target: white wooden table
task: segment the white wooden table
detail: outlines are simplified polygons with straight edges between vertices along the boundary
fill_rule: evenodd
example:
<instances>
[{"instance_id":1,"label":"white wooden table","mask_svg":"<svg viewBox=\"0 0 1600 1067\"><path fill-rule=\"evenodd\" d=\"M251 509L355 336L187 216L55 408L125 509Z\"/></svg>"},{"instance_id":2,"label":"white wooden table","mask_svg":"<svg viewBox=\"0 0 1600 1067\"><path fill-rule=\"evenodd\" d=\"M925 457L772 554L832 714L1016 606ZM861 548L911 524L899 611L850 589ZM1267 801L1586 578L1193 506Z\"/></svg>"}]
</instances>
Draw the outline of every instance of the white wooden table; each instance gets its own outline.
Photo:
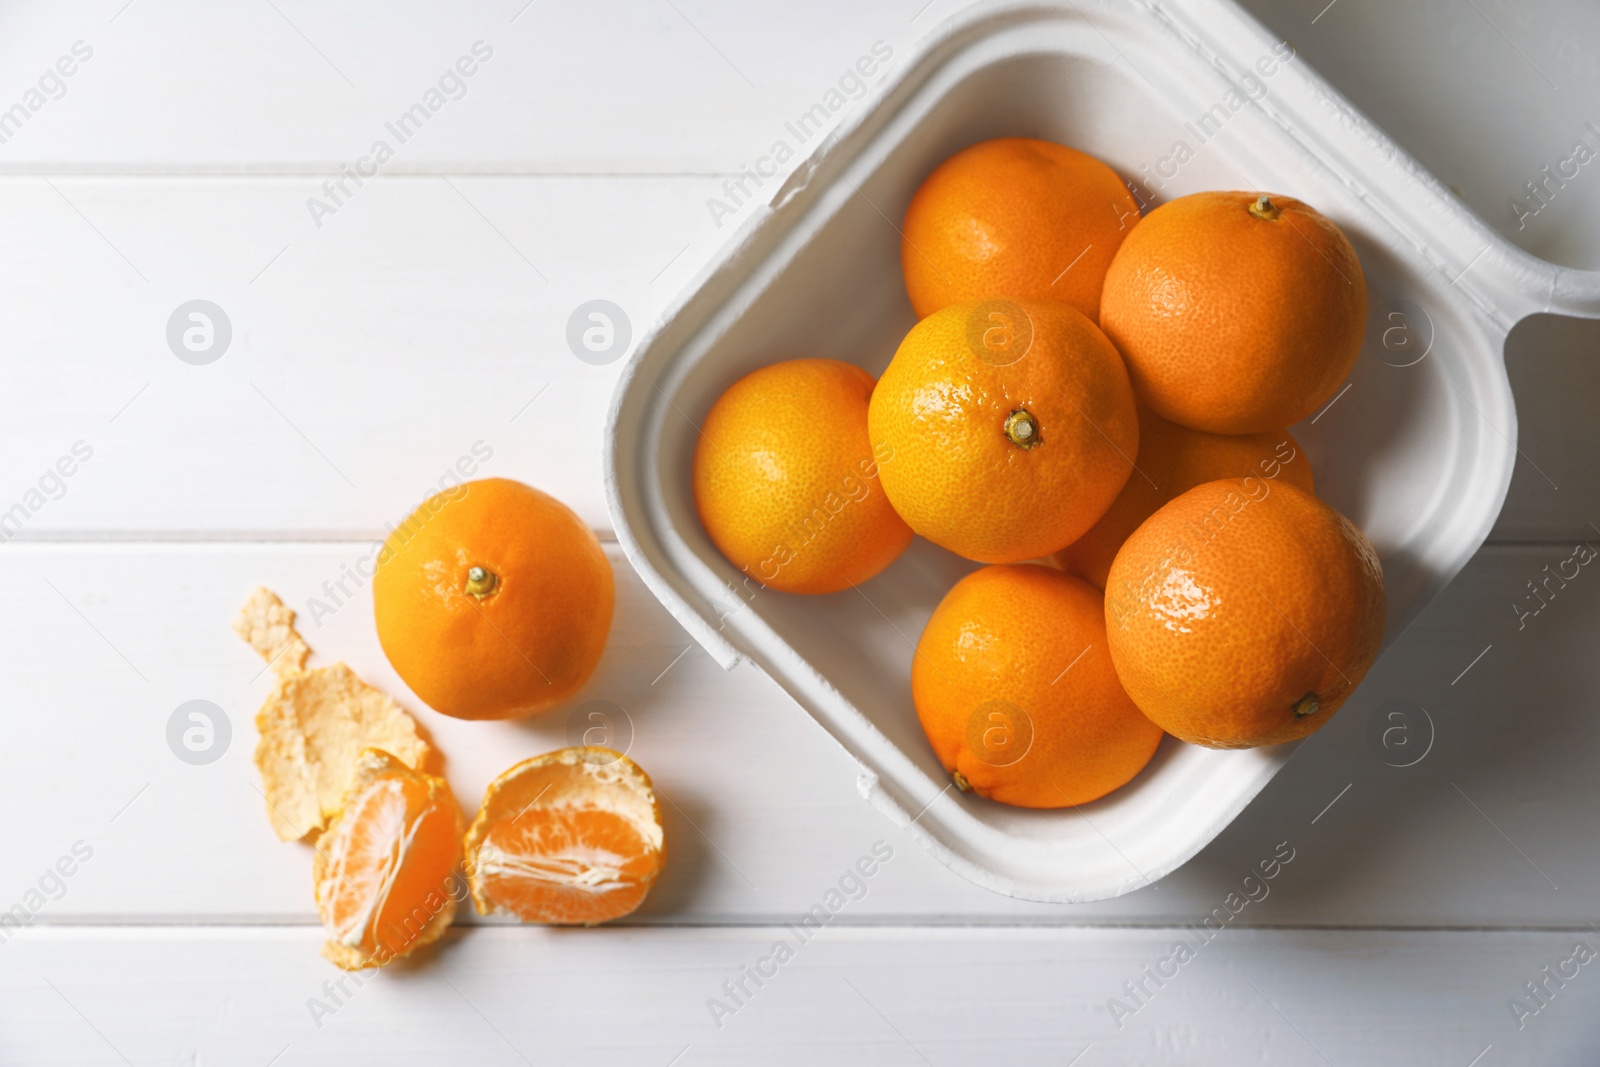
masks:
<instances>
[{"instance_id":1,"label":"white wooden table","mask_svg":"<svg viewBox=\"0 0 1600 1067\"><path fill-rule=\"evenodd\" d=\"M853 762L766 678L749 667L723 673L666 617L615 553L620 605L607 658L581 699L614 703L666 798L671 859L660 886L628 925L570 932L464 921L437 952L355 985L318 957L307 849L275 841L255 785L253 713L269 682L226 624L249 588L265 582L301 611L313 647L401 697L433 732L465 802L515 759L569 743L565 709L523 724L462 724L428 712L393 675L375 641L360 561L463 455L559 495L608 536L598 460L604 408L621 364L587 365L565 346L567 317L584 300L613 300L642 328L725 237L705 203L878 40L900 51L953 9L953 0L744 5L727 0L364 5L273 0L12 3L0 7L0 398L0 722L0 911L0 1005L0 1064L603 1063L1473 1064L1600 1063L1600 964L1571 962L1576 944L1600 951L1599 578L1584 571L1520 626L1515 604L1584 538L1600 542L1600 326L1550 319L1524 323L1507 347L1526 457L1493 542L1383 659L1360 693L1215 843L1166 881L1120 899L1076 908L1015 902L973 887L935 863L857 797ZM1600 266L1600 167L1589 166L1521 231L1507 202L1600 119L1600 11L1580 0L1428 0L1397 12L1375 0L1252 0L1250 7L1483 214L1537 255ZM179 360L166 339L173 311L197 298L218 304L232 328L228 349L205 366ZM232 739L208 765L180 761L166 741L173 710L197 698L223 708ZM880 841L893 855L819 935L801 945L789 927ZM1193 933L1262 858L1294 857L1211 941ZM482 41L472 72L403 144L386 129ZM1373 743L1392 711L1426 722L1409 749ZM745 976L780 938L800 946L761 986ZM327 193L345 166L377 177ZM1182 966L1168 962L1179 938L1201 946ZM379 138L394 158L364 163ZM1336 413L1360 429L1354 398Z\"/></svg>"}]
</instances>

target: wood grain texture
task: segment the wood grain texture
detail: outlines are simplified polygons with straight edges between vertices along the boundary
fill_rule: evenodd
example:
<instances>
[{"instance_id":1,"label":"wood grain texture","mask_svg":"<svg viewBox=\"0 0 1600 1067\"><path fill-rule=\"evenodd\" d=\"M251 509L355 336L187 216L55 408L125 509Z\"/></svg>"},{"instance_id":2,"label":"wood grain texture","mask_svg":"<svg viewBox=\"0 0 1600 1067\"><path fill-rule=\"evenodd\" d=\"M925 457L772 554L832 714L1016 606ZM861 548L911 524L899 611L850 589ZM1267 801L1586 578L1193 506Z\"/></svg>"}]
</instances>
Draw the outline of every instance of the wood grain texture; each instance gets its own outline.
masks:
<instances>
[{"instance_id":1,"label":"wood grain texture","mask_svg":"<svg viewBox=\"0 0 1600 1067\"><path fill-rule=\"evenodd\" d=\"M1571 158L1578 141L1600 150L1600 120L1592 106L1600 80L1600 9L1581 0L1475 0L1471 6L1436 0L1389 6L1285 0L1248 0L1243 4L1274 32L1286 38L1353 103L1375 119L1463 201L1511 241L1540 258L1583 269L1600 269L1600 236L1592 222L1600 212L1600 177L1590 168L1575 167L1573 181L1553 181L1538 195L1526 183L1544 180L1543 168Z\"/></svg>"},{"instance_id":2,"label":"wood grain texture","mask_svg":"<svg viewBox=\"0 0 1600 1067\"><path fill-rule=\"evenodd\" d=\"M370 187L318 231L304 217L305 180L37 179L0 180L16 209L0 219L6 285L0 303L11 330L0 411L0 511L13 505L78 440L95 452L63 497L29 516L23 536L179 532L186 536L369 536L399 522L478 441L494 452L483 472L523 478L570 502L596 528L608 527L599 478L605 408L621 362L595 367L576 358L566 343L567 319L582 301L603 297L623 307L638 334L709 249L699 179L398 179ZM218 361L202 367L181 362L167 344L167 321L179 305L198 297L219 304L232 324L233 342Z\"/></svg>"},{"instance_id":3,"label":"wood grain texture","mask_svg":"<svg viewBox=\"0 0 1600 1067\"><path fill-rule=\"evenodd\" d=\"M15 5L0 14L0 62L18 74L5 91L17 96L81 40L93 54L0 150L0 171L12 173L291 173L324 176L364 155L376 139L389 139L397 154L384 173L730 173L751 162L782 134L782 121L805 112L880 38L893 48L939 20L919 3L870 5L838 0L802 5L748 5L726 0L668 3L637 0L597 6L573 0L500 0L406 7L403 17L387 18L360 4L326 7L290 0L233 8L193 0L156 4L118 0L81 0L34 10ZM420 132L402 145L385 127L423 97L478 41L493 54L456 88L452 84Z\"/></svg>"},{"instance_id":4,"label":"wood grain texture","mask_svg":"<svg viewBox=\"0 0 1600 1067\"><path fill-rule=\"evenodd\" d=\"M1600 860L1587 844L1600 799L1588 754L1596 741L1589 650L1600 637L1600 578L1585 568L1563 589L1552 583L1537 614L1526 585L1571 555L1558 545L1489 548L1382 659L1358 694L1221 837L1172 877L1125 897L1092 905L1056 906L1013 901L974 887L936 863L857 796L853 761L759 670L722 671L680 631L611 549L620 595L611 642L594 680L568 704L523 723L464 723L433 713L403 687L376 645L367 586L356 578L371 544L23 544L0 548L0 675L8 679L8 744L0 749L0 781L33 814L13 826L0 856L0 884L19 894L79 838L96 850L68 895L47 907L49 922L311 922L308 848L278 843L268 827L255 769L253 713L270 685L260 661L227 627L233 611L256 582L270 585L296 610L319 663L340 659L410 707L448 758L447 773L463 805L474 807L488 781L516 760L581 739L593 700L619 725L612 743L624 743L664 790L671 862L636 922L770 922L796 916L875 839L891 840L900 852L850 922L1182 923L1207 913L1284 840L1298 855L1268 899L1238 918L1247 925L1579 926L1600 918ZM233 739L219 762L190 767L168 749L167 720L182 702L210 699L227 712ZM986 803L950 794L939 803Z\"/></svg>"},{"instance_id":5,"label":"wood grain texture","mask_svg":"<svg viewBox=\"0 0 1600 1067\"><path fill-rule=\"evenodd\" d=\"M879 38L903 49L961 4L505 1L403 7L77 0L0 7L1 111L82 40L95 52L0 150L0 516L14 516L0 547L0 799L13 814L0 855L0 1062L33 1064L478 1062L709 1063L1306 1063L1589 1064L1600 1041L1589 965L1520 1028L1507 1003L1581 941L1600 949L1594 749L1600 578L1568 561L1599 524L1593 323L1530 319L1507 345L1524 453L1494 540L1379 664L1359 694L1213 845L1158 885L1100 905L1053 907L998 898L950 874L857 797L853 762L759 671L720 672L672 623L620 560L615 637L595 680L571 705L524 724L461 724L427 711L395 679L374 642L366 584L349 577L379 537L481 441L493 451L477 470L540 484L605 532L598 445L617 365L588 366L567 349L567 319L583 300L614 300L642 331L725 239L705 203ZM666 795L671 861L633 925L591 932L469 926L419 964L376 977L318 1027L308 1004L337 973L316 955L307 852L270 834L249 757L266 676L226 622L254 584L272 584L298 609L322 662L340 658L408 703L447 754L450 781L469 806L500 769L593 727L580 706L602 700ZM1593 267L1600 181L1588 169L1521 230L1507 204L1577 136L1599 67L1593 12L1574 2L1387 5L1251 0L1246 4L1489 220L1533 253ZM895 854L795 959L718 1029L705 1002L766 954L880 840ZM495 55L319 227L307 205L480 39ZM167 317L195 297L221 304L235 329L231 351L210 367L182 364L166 346ZM1118 1029L1108 1002L1219 907L1227 928ZM218 762L193 767L168 749L168 717L194 698L222 706L234 735ZM1286 841L1295 857L1268 883L1244 881ZM312 622L310 597L338 609Z\"/></svg>"},{"instance_id":6,"label":"wood grain texture","mask_svg":"<svg viewBox=\"0 0 1600 1067\"><path fill-rule=\"evenodd\" d=\"M27 931L4 946L0 973L0 1059L40 1066L115 1063L298 1064L813 1064L820 1062L880 1066L1002 1062L1044 1067L1173 1062L1373 1065L1535 1063L1584 1067L1591 1063L1600 963L1567 968L1578 972L1520 1029L1506 1002L1594 932L1222 931L1160 985L1143 975L1198 934L1139 930L826 928L805 943L785 926L717 930L478 930L450 935L428 959L405 971L332 986L341 974L317 957L313 930ZM773 957L781 939L793 952L735 1010L714 1015L709 1000L736 1007L723 986ZM1129 995L1123 984L1143 981L1145 993Z\"/></svg>"},{"instance_id":7,"label":"wood grain texture","mask_svg":"<svg viewBox=\"0 0 1600 1067\"><path fill-rule=\"evenodd\" d=\"M715 250L719 232L703 208L716 180L696 177L552 178L413 177L389 180L363 190L318 231L304 215L307 179L0 178L0 190L19 210L0 216L0 275L17 280L0 291L10 337L0 401L0 513L14 507L78 441L94 451L92 462L6 531L24 539L179 536L225 538L368 537L396 523L477 443L493 453L483 472L526 479L568 501L594 528L610 529L601 487L600 452L606 409L622 362L597 367L578 358L568 344L568 322L583 302L604 298L622 307L636 339ZM1600 323L1537 315L1514 330L1506 351L1519 411L1521 460L1495 539L1556 541L1595 533L1600 473L1587 406L1600 364ZM221 359L202 367L181 362L167 345L167 326L176 308L197 297L218 303L232 324L233 340Z\"/></svg>"}]
</instances>

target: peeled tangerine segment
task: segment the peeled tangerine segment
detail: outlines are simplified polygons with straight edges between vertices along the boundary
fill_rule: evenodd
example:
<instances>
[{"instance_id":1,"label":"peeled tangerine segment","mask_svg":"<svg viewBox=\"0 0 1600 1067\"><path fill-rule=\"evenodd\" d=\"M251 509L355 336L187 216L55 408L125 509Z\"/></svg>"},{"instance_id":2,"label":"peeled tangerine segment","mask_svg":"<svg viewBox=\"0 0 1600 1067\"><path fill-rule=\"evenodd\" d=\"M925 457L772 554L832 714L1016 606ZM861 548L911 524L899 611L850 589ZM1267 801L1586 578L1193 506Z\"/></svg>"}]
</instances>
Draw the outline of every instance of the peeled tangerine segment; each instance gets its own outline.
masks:
<instances>
[{"instance_id":1,"label":"peeled tangerine segment","mask_svg":"<svg viewBox=\"0 0 1600 1067\"><path fill-rule=\"evenodd\" d=\"M626 915L640 906L661 870L665 855L660 807L649 776L626 756L607 748L590 746L559 750L518 763L492 783L465 840L466 868L473 897L480 914L508 913L526 922L554 924L595 924Z\"/></svg>"},{"instance_id":2,"label":"peeled tangerine segment","mask_svg":"<svg viewBox=\"0 0 1600 1067\"><path fill-rule=\"evenodd\" d=\"M459 808L445 780L415 770L385 751L369 748L361 753L342 810L330 825L315 853L314 873L317 910L329 936L322 953L338 966L350 970L381 966L437 939L452 922L457 904L451 888L461 861L462 822Z\"/></svg>"}]
</instances>

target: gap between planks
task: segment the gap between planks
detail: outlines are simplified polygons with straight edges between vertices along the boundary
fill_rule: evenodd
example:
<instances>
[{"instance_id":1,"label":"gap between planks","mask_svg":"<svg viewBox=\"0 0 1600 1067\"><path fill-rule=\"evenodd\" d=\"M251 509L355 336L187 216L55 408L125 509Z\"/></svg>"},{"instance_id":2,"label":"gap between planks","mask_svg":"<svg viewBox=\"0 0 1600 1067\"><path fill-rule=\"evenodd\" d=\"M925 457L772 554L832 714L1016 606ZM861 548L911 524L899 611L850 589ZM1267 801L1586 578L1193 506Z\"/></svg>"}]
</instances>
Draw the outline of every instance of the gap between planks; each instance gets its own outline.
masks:
<instances>
[{"instance_id":1,"label":"gap between planks","mask_svg":"<svg viewBox=\"0 0 1600 1067\"><path fill-rule=\"evenodd\" d=\"M233 531L223 530L189 531L183 530L122 532L112 531L62 530L31 532L26 530L0 543L0 549L5 544L26 544L38 546L52 546L82 544L97 545L131 545L212 544L217 546L247 544L292 545L324 545L369 544L384 541L390 532L386 530L311 532L297 531ZM601 543L616 544L618 540L613 530L606 528L591 528Z\"/></svg>"},{"instance_id":2,"label":"gap between planks","mask_svg":"<svg viewBox=\"0 0 1600 1067\"><path fill-rule=\"evenodd\" d=\"M1043 916L1026 919L998 918L992 920L965 918L936 921L872 920L835 915L826 929L867 933L896 931L905 933L942 932L1025 932L1029 931L1158 933L1188 930L1192 924L1129 921L1083 922L1056 920ZM1362 924L1250 923L1227 927L1232 931L1266 934L1351 932L1358 933L1510 934L1583 934L1595 932L1592 925L1546 924ZM154 919L75 919L31 922L22 929L61 932L81 931L160 930L308 931L322 929L322 924L314 919L232 920L224 918ZM803 915L710 918L702 921L615 921L587 929L702 931L772 929L798 922ZM562 930L570 928L503 921L456 920L451 931Z\"/></svg>"},{"instance_id":3,"label":"gap between planks","mask_svg":"<svg viewBox=\"0 0 1600 1067\"><path fill-rule=\"evenodd\" d=\"M254 164L233 168L225 164L212 168L171 169L154 166L147 169L102 169L92 166L64 169L58 164L39 165L15 164L0 167L0 181L49 179L78 180L208 180L271 181L286 179L320 181L336 175L346 160L331 160L321 164L302 162L278 167ZM487 178L572 179L629 181L639 179L717 179L738 177L740 172L731 170L658 170L570 171L509 166L504 168L415 167L407 170L386 168L380 173L384 180L437 180L441 178Z\"/></svg>"}]
</instances>

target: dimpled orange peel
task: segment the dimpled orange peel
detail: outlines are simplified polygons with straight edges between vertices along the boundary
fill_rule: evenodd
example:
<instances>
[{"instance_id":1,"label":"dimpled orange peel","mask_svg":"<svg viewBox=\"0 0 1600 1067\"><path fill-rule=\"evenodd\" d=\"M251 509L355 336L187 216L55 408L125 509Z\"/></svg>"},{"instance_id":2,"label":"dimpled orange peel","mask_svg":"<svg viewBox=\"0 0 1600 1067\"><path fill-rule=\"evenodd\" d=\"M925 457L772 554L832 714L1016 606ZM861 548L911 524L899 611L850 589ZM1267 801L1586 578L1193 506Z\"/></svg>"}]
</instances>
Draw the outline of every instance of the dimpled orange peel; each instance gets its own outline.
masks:
<instances>
[{"instance_id":1,"label":"dimpled orange peel","mask_svg":"<svg viewBox=\"0 0 1600 1067\"><path fill-rule=\"evenodd\" d=\"M951 304L980 299L1002 298L1061 301L1094 320L1098 316L1103 278L1119 246L1140 220L1138 204L1117 174L1099 159L1067 146L1034 138L1011 137L980 142L946 159L924 181L909 203L903 226L901 261L907 291L916 314L921 318Z\"/></svg>"},{"instance_id":2,"label":"dimpled orange peel","mask_svg":"<svg viewBox=\"0 0 1600 1067\"><path fill-rule=\"evenodd\" d=\"M1219 748L1241 748L1296 740L1322 727L1359 684L1379 652L1384 629L1385 597L1381 566L1372 545L1354 524L1311 494L1284 482L1250 478L1213 481L1190 490L1160 508L1128 538L1110 568L1104 606L1111 656L1124 687L1142 711L1165 731L1191 743Z\"/></svg>"},{"instance_id":3,"label":"dimpled orange peel","mask_svg":"<svg viewBox=\"0 0 1600 1067\"><path fill-rule=\"evenodd\" d=\"M987 566L958 581L938 606L920 638L912 666L912 695L922 727L938 758L960 789L1004 803L1031 808L1054 808L1088 803L1127 783L1148 763L1159 743L1162 731L1138 710L1117 679L1107 648L1102 597L1097 589L1078 579L1037 563Z\"/></svg>"},{"instance_id":4,"label":"dimpled orange peel","mask_svg":"<svg viewBox=\"0 0 1600 1067\"><path fill-rule=\"evenodd\" d=\"M1199 192L1158 206L1129 234L1106 273L1099 323L1125 358L1139 398L1162 417L1195 429L1227 435L1266 432L1297 423L1329 401L1350 373L1361 347L1366 319L1366 289L1360 261L1341 229L1313 208L1291 197L1247 192Z\"/></svg>"},{"instance_id":5,"label":"dimpled orange peel","mask_svg":"<svg viewBox=\"0 0 1600 1067\"><path fill-rule=\"evenodd\" d=\"M493 478L469 482L431 497L391 533L380 552L373 581L374 614L380 643L393 668L420 698L440 713L463 719L501 719L525 716L550 708L574 694L591 675L604 649L615 603L612 569L595 534L570 508L541 491L509 479Z\"/></svg>"},{"instance_id":6,"label":"dimpled orange peel","mask_svg":"<svg viewBox=\"0 0 1600 1067\"><path fill-rule=\"evenodd\" d=\"M843 590L872 578L897 558L911 540L912 532L890 505L879 481L880 464L893 457L874 453L867 433L867 409L875 379L860 367L834 359L797 359L764 366L737 381L717 399L701 425L693 461L692 484L696 507L705 529L724 556L755 580L783 592L818 594Z\"/></svg>"},{"instance_id":7,"label":"dimpled orange peel","mask_svg":"<svg viewBox=\"0 0 1600 1067\"><path fill-rule=\"evenodd\" d=\"M1138 448L1138 426L1132 391L1121 358L1097 327L1080 313L1059 303L997 300L951 305L923 319L905 337L872 394L868 423L873 446L892 455L879 469L890 502L916 533L949 550L979 562L1017 562L1047 555L1086 533L1109 507L1131 473Z\"/></svg>"}]
</instances>

